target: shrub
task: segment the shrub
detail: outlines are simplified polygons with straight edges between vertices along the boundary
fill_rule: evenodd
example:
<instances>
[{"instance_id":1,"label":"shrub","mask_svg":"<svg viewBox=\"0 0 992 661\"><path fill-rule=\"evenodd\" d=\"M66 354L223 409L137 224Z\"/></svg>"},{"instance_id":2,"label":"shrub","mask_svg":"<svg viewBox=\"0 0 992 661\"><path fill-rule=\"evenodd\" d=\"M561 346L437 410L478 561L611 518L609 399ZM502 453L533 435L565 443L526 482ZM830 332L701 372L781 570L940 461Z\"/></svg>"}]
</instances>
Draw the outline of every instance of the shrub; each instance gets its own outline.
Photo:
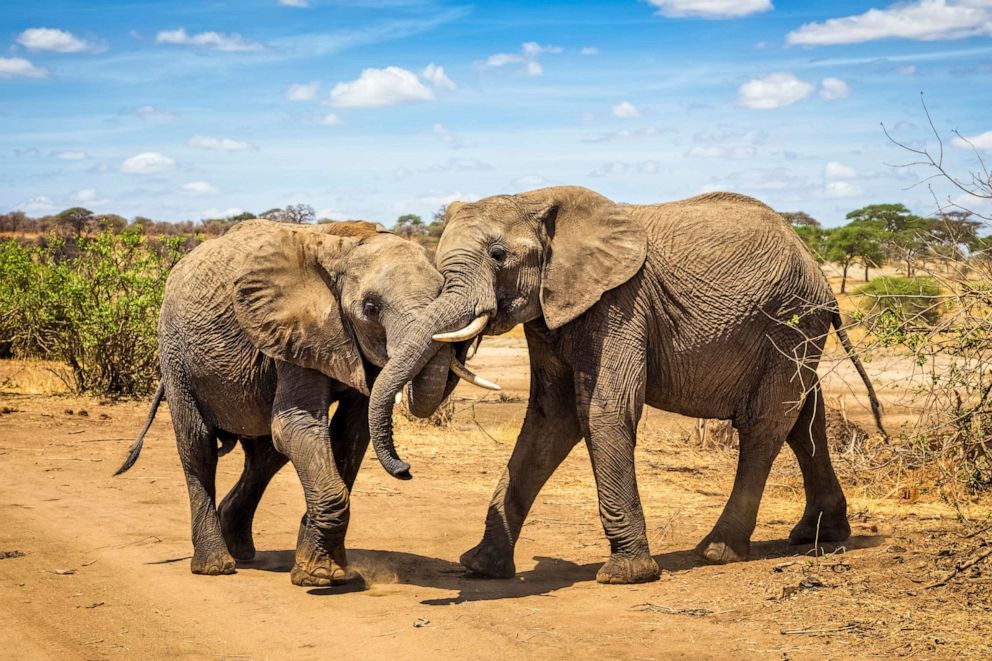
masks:
<instances>
[{"instance_id":1,"label":"shrub","mask_svg":"<svg viewBox=\"0 0 992 661\"><path fill-rule=\"evenodd\" d=\"M179 258L183 236L165 239L161 246L151 247L139 231L128 230L116 235L109 229L92 236L75 238L70 257L63 238L50 236L43 246L24 248L5 241L0 247L0 320L0 341L10 340L16 354L62 361L71 368L77 391L119 396L141 395L154 389L159 379L156 328L166 277Z\"/></svg>"},{"instance_id":2,"label":"shrub","mask_svg":"<svg viewBox=\"0 0 992 661\"><path fill-rule=\"evenodd\" d=\"M859 288L856 293L863 295L862 310L870 317L878 317L880 323L887 325L897 322L901 325L931 325L938 320L945 302L940 286L934 279L927 277L910 277L887 276L877 278Z\"/></svg>"}]
</instances>

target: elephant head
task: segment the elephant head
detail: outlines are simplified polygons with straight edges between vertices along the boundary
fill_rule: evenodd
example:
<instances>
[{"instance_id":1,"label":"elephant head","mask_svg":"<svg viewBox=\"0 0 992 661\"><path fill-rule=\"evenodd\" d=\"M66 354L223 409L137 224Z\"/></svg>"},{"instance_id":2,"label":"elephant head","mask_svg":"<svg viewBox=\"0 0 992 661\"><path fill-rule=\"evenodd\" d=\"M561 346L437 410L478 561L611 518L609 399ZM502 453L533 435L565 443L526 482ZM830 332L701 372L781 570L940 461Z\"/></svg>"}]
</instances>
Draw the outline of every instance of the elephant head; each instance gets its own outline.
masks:
<instances>
[{"instance_id":1,"label":"elephant head","mask_svg":"<svg viewBox=\"0 0 992 661\"><path fill-rule=\"evenodd\" d=\"M443 281L422 247L386 232L381 226L358 222L299 227L253 220L234 229L246 238L242 246L244 260L235 278L234 307L237 321L256 349L268 356L318 371L368 395L377 372L402 345L413 342L428 347L396 391L410 381L408 395L411 412L422 417L430 415L457 383L457 376L449 371L452 363L463 359L468 345L442 345L431 342L432 328L419 319L441 292Z\"/></svg>"},{"instance_id":2,"label":"elephant head","mask_svg":"<svg viewBox=\"0 0 992 661\"><path fill-rule=\"evenodd\" d=\"M519 324L542 319L549 329L558 329L593 306L605 292L626 282L639 271L646 257L647 235L625 207L582 187L553 187L516 195L490 197L474 203L453 203L448 207L445 228L434 260L445 281L443 291L430 310L437 313L427 321L436 328L433 340L446 343L465 343L482 334L501 334ZM369 415L373 444L395 465L407 466L396 456L389 424ZM403 361L414 368L436 350L427 342L417 347L406 344L390 365ZM373 389L372 402L386 394L375 392L390 385L380 380Z\"/></svg>"}]
</instances>

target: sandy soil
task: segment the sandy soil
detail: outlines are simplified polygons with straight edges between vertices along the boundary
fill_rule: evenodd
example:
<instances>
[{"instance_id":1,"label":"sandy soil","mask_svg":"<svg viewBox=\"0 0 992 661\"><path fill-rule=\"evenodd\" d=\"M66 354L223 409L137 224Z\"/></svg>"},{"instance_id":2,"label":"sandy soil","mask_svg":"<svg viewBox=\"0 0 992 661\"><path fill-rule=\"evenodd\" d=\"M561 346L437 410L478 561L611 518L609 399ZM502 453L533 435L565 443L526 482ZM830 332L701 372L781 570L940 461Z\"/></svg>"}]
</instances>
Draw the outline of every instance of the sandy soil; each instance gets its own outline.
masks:
<instances>
[{"instance_id":1,"label":"sandy soil","mask_svg":"<svg viewBox=\"0 0 992 661\"><path fill-rule=\"evenodd\" d=\"M601 586L593 579L609 549L598 523L594 485L586 452L580 445L540 495L517 548L518 577L506 582L464 578L456 558L478 540L489 495L512 447L527 395L526 350L519 337L489 339L472 365L507 387L501 399L460 388L453 421L445 430L406 422L399 425L398 444L414 468L415 480L397 483L368 456L355 488L349 546L351 563L366 577L366 585L310 590L292 586L288 575L303 498L296 474L287 468L275 477L254 521L258 558L229 577L202 577L189 574L189 510L167 408L160 411L137 466L122 478L111 477L147 412L145 402L113 404L65 396L20 394L29 369L0 363L0 550L0 612L0 658L75 658L272 659L303 658L678 658L988 658L992 653L992 558L966 569L938 588L926 586L992 545L992 536L979 521L991 513L986 502L965 502L957 512L925 497L914 502L862 486L848 490L855 537L821 557L783 541L802 509L801 483L791 454L780 457L766 494L749 562L725 566L703 566L690 550L713 524L730 489L735 459L730 449L702 449L686 439L694 421L653 410L645 415L638 452L639 480L654 553L664 572L660 582L636 586ZM841 366L828 379L828 402L845 398L850 415L867 426L858 382ZM894 364L874 364L894 424L912 419L912 409L895 405ZM224 494L241 470L240 449L220 460L219 491Z\"/></svg>"}]
</instances>

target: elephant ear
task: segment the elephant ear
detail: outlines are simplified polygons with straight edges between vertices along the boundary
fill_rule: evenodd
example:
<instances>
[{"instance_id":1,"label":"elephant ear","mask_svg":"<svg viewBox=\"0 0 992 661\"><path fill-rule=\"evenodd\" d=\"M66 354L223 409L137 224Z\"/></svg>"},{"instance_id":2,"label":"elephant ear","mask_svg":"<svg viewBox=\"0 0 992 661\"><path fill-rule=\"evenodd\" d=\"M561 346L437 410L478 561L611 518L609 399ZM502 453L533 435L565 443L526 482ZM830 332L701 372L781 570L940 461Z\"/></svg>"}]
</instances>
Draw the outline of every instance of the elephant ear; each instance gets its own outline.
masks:
<instances>
[{"instance_id":1,"label":"elephant ear","mask_svg":"<svg viewBox=\"0 0 992 661\"><path fill-rule=\"evenodd\" d=\"M363 363L357 344L343 317L334 289L335 271L343 255L358 243L358 239L280 228L247 250L244 263L235 279L235 311L238 322L254 345L267 356L320 372L369 395Z\"/></svg>"},{"instance_id":2,"label":"elephant ear","mask_svg":"<svg viewBox=\"0 0 992 661\"><path fill-rule=\"evenodd\" d=\"M537 205L537 215L547 237L547 246L542 273L541 303L546 325L553 330L576 318L598 302L604 293L625 283L639 271L646 258L647 236L643 228L625 208L602 196L582 187L556 187L526 193L522 196Z\"/></svg>"}]
</instances>

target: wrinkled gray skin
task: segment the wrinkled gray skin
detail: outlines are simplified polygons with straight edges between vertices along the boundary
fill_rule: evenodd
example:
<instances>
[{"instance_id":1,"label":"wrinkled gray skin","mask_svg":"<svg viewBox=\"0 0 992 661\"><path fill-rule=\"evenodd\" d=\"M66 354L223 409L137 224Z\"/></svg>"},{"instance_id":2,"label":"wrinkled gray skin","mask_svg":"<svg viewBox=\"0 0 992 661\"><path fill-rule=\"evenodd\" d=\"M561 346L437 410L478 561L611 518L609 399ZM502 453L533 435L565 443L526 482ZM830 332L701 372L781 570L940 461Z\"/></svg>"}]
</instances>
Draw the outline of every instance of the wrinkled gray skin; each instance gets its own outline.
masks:
<instances>
[{"instance_id":1,"label":"wrinkled gray skin","mask_svg":"<svg viewBox=\"0 0 992 661\"><path fill-rule=\"evenodd\" d=\"M307 511L301 523L292 580L296 585L327 585L346 579L345 536L349 518L349 495L368 442L368 393L379 369L403 339L429 345L431 329L411 323L439 294L443 282L422 248L367 223L353 222L304 227L252 220L238 226L222 237L202 244L178 263L168 278L160 319L159 336L164 393L169 405L190 498L194 551L192 573L215 575L235 572L235 560L248 561L255 555L251 529L254 512L270 479L288 461L293 463L305 491ZM458 381L448 370L453 350L464 358L465 348L434 345L413 375L408 393L411 410L421 416L429 415ZM218 439L228 446L240 438L245 452L244 472L230 493L215 508L215 475ZM126 470L140 451L140 441L122 470ZM335 401L338 407L329 421L328 409Z\"/></svg>"},{"instance_id":2,"label":"wrinkled gray skin","mask_svg":"<svg viewBox=\"0 0 992 661\"><path fill-rule=\"evenodd\" d=\"M596 577L603 583L635 583L658 579L659 569L649 550L633 464L636 430L644 404L688 416L732 420L740 435L740 459L732 493L718 522L696 549L708 561L720 563L746 559L765 482L778 451L786 441L798 457L805 483L806 509L789 538L793 543L813 542L818 520L820 541L842 540L849 536L845 498L828 457L822 396L815 372L827 333L839 323L835 298L817 264L787 222L762 203L739 194L715 193L672 203L646 206L620 205L581 187L559 187L450 206L435 261L446 282L441 298L462 309L455 329L482 313L492 316L485 333L498 335L523 322L530 353L531 383L529 406L513 454L490 502L483 541L462 556L461 563L478 576L511 577L514 573L513 551L525 518L543 484L581 438L585 438L596 480L601 520L613 552ZM391 438L376 438L372 439L392 451Z\"/></svg>"}]
</instances>

